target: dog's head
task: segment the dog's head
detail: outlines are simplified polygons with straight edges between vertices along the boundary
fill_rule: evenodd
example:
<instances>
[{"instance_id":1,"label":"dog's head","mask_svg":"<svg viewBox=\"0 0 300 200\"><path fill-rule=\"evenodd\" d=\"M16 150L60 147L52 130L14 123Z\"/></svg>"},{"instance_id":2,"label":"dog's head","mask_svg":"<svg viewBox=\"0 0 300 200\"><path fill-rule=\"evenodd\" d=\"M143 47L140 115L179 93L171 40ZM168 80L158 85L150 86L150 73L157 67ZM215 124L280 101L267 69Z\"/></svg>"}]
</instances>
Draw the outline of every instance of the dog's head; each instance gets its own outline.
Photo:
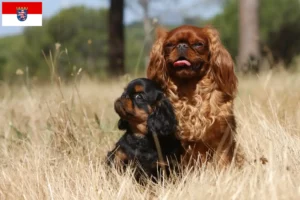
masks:
<instances>
[{"instance_id":1,"label":"dog's head","mask_svg":"<svg viewBox=\"0 0 300 200\"><path fill-rule=\"evenodd\" d=\"M132 81L128 84L123 93L115 102L115 110L120 117L119 123L118 125L120 130L129 130L134 133L145 135L149 132L155 132L158 134L163 135L174 134L176 130L177 124L176 118L174 113L173 108L169 101L165 96L162 90L155 82L148 79L143 78L139 78Z\"/></svg>"},{"instance_id":2,"label":"dog's head","mask_svg":"<svg viewBox=\"0 0 300 200\"><path fill-rule=\"evenodd\" d=\"M157 40L152 48L150 61L147 72L148 78L158 81L162 84L166 83L168 78L174 79L189 80L194 78L199 79L208 74L215 81L219 88L221 90L230 95L234 93L236 89L237 81L234 71L234 66L232 58L226 49L225 49L220 40L218 31L211 27L207 27L201 28L193 26L184 25L169 31L164 31L160 30Z\"/></svg>"},{"instance_id":3,"label":"dog's head","mask_svg":"<svg viewBox=\"0 0 300 200\"><path fill-rule=\"evenodd\" d=\"M197 76L201 76L207 69L209 62L209 38L201 28L194 27L190 26L180 27L171 31L167 33L165 40L163 44L163 52L167 67L172 74L179 77L184 78L189 78Z\"/></svg>"}]
</instances>

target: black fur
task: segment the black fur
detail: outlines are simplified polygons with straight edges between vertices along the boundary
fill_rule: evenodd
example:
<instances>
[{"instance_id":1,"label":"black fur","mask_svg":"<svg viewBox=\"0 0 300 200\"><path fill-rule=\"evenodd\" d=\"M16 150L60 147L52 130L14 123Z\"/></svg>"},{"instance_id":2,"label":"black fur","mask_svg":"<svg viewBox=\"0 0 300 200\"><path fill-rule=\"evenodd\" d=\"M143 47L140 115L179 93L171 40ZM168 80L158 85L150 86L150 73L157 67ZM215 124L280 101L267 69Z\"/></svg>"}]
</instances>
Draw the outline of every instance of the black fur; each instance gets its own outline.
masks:
<instances>
[{"instance_id":1,"label":"black fur","mask_svg":"<svg viewBox=\"0 0 300 200\"><path fill-rule=\"evenodd\" d=\"M156 109L149 117L147 121L148 128L149 132L154 133L152 132L156 133L161 136L168 136L175 134L175 133L177 129L177 122L173 109L172 105L166 97L162 97L157 108Z\"/></svg>"},{"instance_id":2,"label":"black fur","mask_svg":"<svg viewBox=\"0 0 300 200\"><path fill-rule=\"evenodd\" d=\"M173 108L170 102L165 96L161 88L156 85L153 81L144 78L134 80L130 83L123 94L132 96L132 88L137 84L143 84L145 97L144 98L148 107L145 105L134 105L146 110L150 107L153 108L153 112L148 116L147 127L148 132L141 137L140 135L136 135L131 131L129 123L124 119L120 119L118 124L119 130L126 130L125 134L120 139L116 144L116 146L113 150L109 152L107 156L109 164L113 164L114 160L115 152L120 150L126 154L127 159L122 161L122 167L123 169L127 167L129 163L133 163L136 167L135 176L138 179L145 176L154 178L158 177L158 174L160 167L157 168L158 158L158 154L153 137L153 133L156 133L159 139L160 144L163 156L165 161L168 161L169 166L166 166L168 174L170 170L175 169L176 163L180 161L180 156L182 152L181 142L175 137L177 126L177 122Z\"/></svg>"}]
</instances>

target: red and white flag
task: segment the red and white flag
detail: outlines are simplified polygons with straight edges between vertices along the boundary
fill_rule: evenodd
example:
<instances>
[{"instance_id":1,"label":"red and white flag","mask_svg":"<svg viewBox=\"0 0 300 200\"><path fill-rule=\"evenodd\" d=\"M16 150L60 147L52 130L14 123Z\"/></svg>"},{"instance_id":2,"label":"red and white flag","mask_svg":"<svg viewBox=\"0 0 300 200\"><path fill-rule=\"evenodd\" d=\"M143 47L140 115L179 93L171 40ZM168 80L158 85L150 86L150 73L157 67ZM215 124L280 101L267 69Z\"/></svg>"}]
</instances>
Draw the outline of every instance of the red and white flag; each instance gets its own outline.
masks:
<instances>
[{"instance_id":1,"label":"red and white flag","mask_svg":"<svg viewBox=\"0 0 300 200\"><path fill-rule=\"evenodd\" d=\"M2 26L42 26L42 2L2 2Z\"/></svg>"}]
</instances>

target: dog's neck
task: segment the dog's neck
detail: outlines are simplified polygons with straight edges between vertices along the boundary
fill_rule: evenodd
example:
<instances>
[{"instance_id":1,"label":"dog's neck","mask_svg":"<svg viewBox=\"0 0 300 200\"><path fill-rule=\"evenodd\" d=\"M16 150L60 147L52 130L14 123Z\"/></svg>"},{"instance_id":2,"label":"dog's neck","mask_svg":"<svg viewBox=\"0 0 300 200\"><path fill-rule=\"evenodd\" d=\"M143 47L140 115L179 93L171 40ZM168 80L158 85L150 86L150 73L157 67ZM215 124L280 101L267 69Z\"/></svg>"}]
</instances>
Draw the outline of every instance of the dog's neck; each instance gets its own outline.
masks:
<instances>
[{"instance_id":1,"label":"dog's neck","mask_svg":"<svg viewBox=\"0 0 300 200\"><path fill-rule=\"evenodd\" d=\"M182 79L174 77L172 77L169 81L169 86L170 86L167 92L175 94L180 99L186 99L189 101L194 101L196 96L197 99L199 95L203 97L212 92L217 88L217 86L212 78L210 74L206 74L202 77L196 77L188 79ZM174 95L168 95L171 97Z\"/></svg>"},{"instance_id":2,"label":"dog's neck","mask_svg":"<svg viewBox=\"0 0 300 200\"><path fill-rule=\"evenodd\" d=\"M172 78L172 82L177 86L177 92L179 97L184 97L191 98L196 90L196 88L198 84L201 80L201 78L197 77L193 78L187 79L176 78Z\"/></svg>"},{"instance_id":3,"label":"dog's neck","mask_svg":"<svg viewBox=\"0 0 300 200\"><path fill-rule=\"evenodd\" d=\"M140 123L134 122L130 123L129 121L130 129L130 131L135 135L139 137L142 137L147 134L147 123L145 122Z\"/></svg>"}]
</instances>

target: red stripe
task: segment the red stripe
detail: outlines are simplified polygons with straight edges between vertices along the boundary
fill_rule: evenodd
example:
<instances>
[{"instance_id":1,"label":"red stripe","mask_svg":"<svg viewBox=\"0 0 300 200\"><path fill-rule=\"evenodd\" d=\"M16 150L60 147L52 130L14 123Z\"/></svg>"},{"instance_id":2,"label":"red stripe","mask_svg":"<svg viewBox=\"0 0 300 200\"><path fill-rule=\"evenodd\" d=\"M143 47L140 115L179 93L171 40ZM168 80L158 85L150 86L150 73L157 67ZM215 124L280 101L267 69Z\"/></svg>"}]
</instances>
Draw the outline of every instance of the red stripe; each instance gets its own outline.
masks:
<instances>
[{"instance_id":1,"label":"red stripe","mask_svg":"<svg viewBox=\"0 0 300 200\"><path fill-rule=\"evenodd\" d=\"M16 14L16 11L17 7L28 7L28 14L42 14L42 2L2 2L2 14Z\"/></svg>"}]
</instances>

